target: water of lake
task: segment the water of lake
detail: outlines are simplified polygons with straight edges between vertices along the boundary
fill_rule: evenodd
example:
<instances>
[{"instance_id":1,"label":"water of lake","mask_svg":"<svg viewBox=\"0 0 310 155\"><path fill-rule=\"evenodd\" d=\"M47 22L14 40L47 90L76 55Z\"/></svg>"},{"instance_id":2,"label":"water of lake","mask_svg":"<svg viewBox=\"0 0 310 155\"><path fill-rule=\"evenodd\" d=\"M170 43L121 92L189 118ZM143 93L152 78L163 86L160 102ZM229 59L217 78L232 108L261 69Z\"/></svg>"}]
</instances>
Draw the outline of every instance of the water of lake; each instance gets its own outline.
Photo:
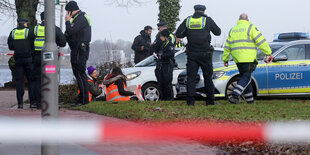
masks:
<instances>
[{"instance_id":1,"label":"water of lake","mask_svg":"<svg viewBox=\"0 0 310 155\"><path fill-rule=\"evenodd\" d=\"M72 69L70 68L61 68L60 71L60 84L69 84L73 83L74 76L72 72ZM11 72L10 69L0 69L0 87L4 87L4 83L8 82L12 80Z\"/></svg>"}]
</instances>

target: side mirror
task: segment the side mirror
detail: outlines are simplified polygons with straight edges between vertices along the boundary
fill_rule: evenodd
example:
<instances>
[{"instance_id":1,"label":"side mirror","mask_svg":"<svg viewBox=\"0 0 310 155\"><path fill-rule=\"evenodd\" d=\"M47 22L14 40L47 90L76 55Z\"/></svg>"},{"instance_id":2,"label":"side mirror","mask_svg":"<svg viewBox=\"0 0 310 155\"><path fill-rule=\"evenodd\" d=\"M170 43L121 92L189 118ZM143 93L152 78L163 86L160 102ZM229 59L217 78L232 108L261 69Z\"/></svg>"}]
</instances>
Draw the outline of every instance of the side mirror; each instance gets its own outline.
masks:
<instances>
[{"instance_id":1,"label":"side mirror","mask_svg":"<svg viewBox=\"0 0 310 155\"><path fill-rule=\"evenodd\" d=\"M274 60L275 62L280 61L287 61L288 59L288 57L286 55L282 54L278 55L274 58Z\"/></svg>"}]
</instances>

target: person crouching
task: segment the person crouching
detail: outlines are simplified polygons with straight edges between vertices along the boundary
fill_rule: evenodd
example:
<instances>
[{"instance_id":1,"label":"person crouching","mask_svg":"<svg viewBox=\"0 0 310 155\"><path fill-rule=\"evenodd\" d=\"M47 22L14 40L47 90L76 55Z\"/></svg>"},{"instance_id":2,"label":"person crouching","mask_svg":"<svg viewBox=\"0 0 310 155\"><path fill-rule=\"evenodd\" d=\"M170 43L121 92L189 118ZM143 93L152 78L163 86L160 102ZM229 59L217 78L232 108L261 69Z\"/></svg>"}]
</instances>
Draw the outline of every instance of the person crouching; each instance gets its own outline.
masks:
<instances>
[{"instance_id":1,"label":"person crouching","mask_svg":"<svg viewBox=\"0 0 310 155\"><path fill-rule=\"evenodd\" d=\"M107 75L103 83L105 86L106 84L106 100L109 101L127 101L131 100L130 96L136 95L132 92L124 90L126 89L126 77L123 73L121 69L122 68L117 67L113 68L113 69L111 74Z\"/></svg>"},{"instance_id":2,"label":"person crouching","mask_svg":"<svg viewBox=\"0 0 310 155\"><path fill-rule=\"evenodd\" d=\"M105 97L102 97L96 98L101 95L103 91L103 87L102 86L98 86L97 84L97 80L99 75L97 71L93 66L89 66L87 69L88 75L89 75L88 79L88 83L89 93L88 91L89 97L89 102L96 101L104 101L105 99Z\"/></svg>"}]
</instances>

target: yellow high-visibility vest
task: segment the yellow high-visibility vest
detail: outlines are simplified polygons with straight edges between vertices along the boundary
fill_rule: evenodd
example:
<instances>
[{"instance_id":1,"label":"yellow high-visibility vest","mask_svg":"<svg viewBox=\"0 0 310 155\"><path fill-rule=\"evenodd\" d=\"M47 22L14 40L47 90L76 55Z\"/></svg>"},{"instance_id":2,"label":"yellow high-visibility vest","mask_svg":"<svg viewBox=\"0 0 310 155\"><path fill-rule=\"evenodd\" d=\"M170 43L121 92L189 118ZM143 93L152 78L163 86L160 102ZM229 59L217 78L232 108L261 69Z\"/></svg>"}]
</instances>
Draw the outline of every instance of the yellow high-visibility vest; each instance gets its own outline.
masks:
<instances>
[{"instance_id":1,"label":"yellow high-visibility vest","mask_svg":"<svg viewBox=\"0 0 310 155\"><path fill-rule=\"evenodd\" d=\"M188 17L186 21L186 25L187 29L204 29L206 24L206 17L203 17L203 16L199 18Z\"/></svg>"},{"instance_id":2,"label":"yellow high-visibility vest","mask_svg":"<svg viewBox=\"0 0 310 155\"><path fill-rule=\"evenodd\" d=\"M36 26L35 26L34 30L35 38L34 43L35 51L42 51L45 41L45 26L38 25Z\"/></svg>"},{"instance_id":3,"label":"yellow high-visibility vest","mask_svg":"<svg viewBox=\"0 0 310 155\"><path fill-rule=\"evenodd\" d=\"M266 55L270 55L272 52L268 44L268 43L264 37L261 33L256 27L256 26L245 20L239 20L237 25L230 30L228 37L226 41L223 57L223 62L228 62L230 54L231 54L235 62L238 63L254 62L257 58L257 47L261 49Z\"/></svg>"},{"instance_id":4,"label":"yellow high-visibility vest","mask_svg":"<svg viewBox=\"0 0 310 155\"><path fill-rule=\"evenodd\" d=\"M14 29L12 32L12 39L15 40L20 40L27 39L28 38L29 30L28 28L23 28L25 29Z\"/></svg>"},{"instance_id":5,"label":"yellow high-visibility vest","mask_svg":"<svg viewBox=\"0 0 310 155\"><path fill-rule=\"evenodd\" d=\"M91 26L91 22L89 16L86 14L84 14L84 16L87 20L90 27ZM76 15L75 17L70 20L70 24L72 24L74 21L79 15Z\"/></svg>"}]
</instances>

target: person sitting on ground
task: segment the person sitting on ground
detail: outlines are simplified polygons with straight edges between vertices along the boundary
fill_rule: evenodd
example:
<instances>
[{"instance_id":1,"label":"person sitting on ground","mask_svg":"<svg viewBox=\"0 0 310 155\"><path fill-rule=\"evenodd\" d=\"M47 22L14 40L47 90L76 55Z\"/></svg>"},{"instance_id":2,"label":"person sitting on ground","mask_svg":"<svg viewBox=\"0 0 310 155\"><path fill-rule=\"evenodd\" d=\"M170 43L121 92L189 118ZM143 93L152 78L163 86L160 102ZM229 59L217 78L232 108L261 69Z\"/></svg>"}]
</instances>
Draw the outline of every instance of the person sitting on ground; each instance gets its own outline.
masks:
<instances>
[{"instance_id":1,"label":"person sitting on ground","mask_svg":"<svg viewBox=\"0 0 310 155\"><path fill-rule=\"evenodd\" d=\"M88 79L88 83L89 93L88 91L89 98L89 102L96 101L101 101L105 99L101 97L100 98L96 98L101 95L103 91L102 92L103 87L102 86L98 86L96 82L97 82L98 74L97 70L93 66L89 66L87 69L88 75L89 75Z\"/></svg>"},{"instance_id":2,"label":"person sitting on ground","mask_svg":"<svg viewBox=\"0 0 310 155\"><path fill-rule=\"evenodd\" d=\"M106 100L109 101L125 101L134 100L133 96L131 99L130 96L136 95L132 92L124 90L126 89L126 77L123 73L121 69L122 68L116 67L114 69L113 67L112 73L106 76L106 77L104 80L103 84L106 85Z\"/></svg>"}]
</instances>

